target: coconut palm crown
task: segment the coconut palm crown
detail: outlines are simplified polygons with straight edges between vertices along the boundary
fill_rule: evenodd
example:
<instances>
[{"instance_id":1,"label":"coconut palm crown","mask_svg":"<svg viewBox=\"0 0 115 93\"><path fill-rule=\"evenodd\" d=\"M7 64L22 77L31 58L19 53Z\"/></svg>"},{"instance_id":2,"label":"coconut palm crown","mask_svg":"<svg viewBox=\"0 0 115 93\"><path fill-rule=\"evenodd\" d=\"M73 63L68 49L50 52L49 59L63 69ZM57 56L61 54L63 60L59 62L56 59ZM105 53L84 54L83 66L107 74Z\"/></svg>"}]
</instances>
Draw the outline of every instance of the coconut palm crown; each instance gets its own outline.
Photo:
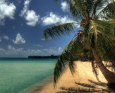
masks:
<instances>
[{"instance_id":1,"label":"coconut palm crown","mask_svg":"<svg viewBox=\"0 0 115 93\"><path fill-rule=\"evenodd\" d=\"M70 32L75 32L76 24L78 24L84 29L79 31L75 35L69 42L59 57L54 69L54 84L56 84L64 69L66 65L68 65L72 74L75 72L74 65L74 60L77 59L82 58L90 60L93 64L92 66L94 69L95 70L94 65L95 64L98 66L101 71L108 82L109 83L115 83L115 74L107 69L103 64L102 62L103 60L110 61L114 64L115 60L115 20L114 22L115 14L115 4L114 0L63 0L66 1L69 7L69 9L68 9L72 17L76 22L70 23L65 23L56 25L45 30L44 29L44 34L46 41L49 37L54 38L58 36L62 36L68 34L72 33ZM58 1L60 0L56 0L54 1ZM96 70L95 73L97 76L96 72Z\"/></svg>"}]
</instances>

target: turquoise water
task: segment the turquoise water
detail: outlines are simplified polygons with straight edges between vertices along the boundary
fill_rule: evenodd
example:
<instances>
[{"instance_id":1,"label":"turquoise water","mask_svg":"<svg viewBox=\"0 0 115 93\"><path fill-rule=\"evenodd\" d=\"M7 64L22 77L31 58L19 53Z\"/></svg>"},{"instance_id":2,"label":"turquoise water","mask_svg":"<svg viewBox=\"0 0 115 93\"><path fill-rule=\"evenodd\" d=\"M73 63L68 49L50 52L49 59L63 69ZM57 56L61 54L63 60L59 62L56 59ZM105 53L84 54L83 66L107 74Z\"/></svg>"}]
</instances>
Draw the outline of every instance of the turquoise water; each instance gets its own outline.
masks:
<instances>
[{"instance_id":1,"label":"turquoise water","mask_svg":"<svg viewBox=\"0 0 115 93\"><path fill-rule=\"evenodd\" d=\"M58 60L56 59L0 59L0 93L22 93L22 91L35 84L40 82L46 78L52 75L53 75L53 73L56 61Z\"/></svg>"}]
</instances>

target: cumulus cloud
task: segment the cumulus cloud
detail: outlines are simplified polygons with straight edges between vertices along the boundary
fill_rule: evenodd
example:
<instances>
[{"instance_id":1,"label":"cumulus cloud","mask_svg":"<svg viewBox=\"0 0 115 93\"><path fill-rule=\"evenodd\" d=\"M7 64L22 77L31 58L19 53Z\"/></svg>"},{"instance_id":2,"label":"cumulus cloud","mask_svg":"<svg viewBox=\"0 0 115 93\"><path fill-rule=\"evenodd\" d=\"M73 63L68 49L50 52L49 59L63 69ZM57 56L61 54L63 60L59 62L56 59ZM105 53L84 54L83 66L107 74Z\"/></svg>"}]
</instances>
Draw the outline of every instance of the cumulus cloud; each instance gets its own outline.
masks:
<instances>
[{"instance_id":1,"label":"cumulus cloud","mask_svg":"<svg viewBox=\"0 0 115 93\"><path fill-rule=\"evenodd\" d=\"M10 45L6 46L8 47L8 50L5 50L4 53L6 56L12 56L12 57L16 56L23 55L24 51L23 52L23 48L19 48L17 49L13 47Z\"/></svg>"},{"instance_id":2,"label":"cumulus cloud","mask_svg":"<svg viewBox=\"0 0 115 93\"><path fill-rule=\"evenodd\" d=\"M44 56L42 55L46 56L50 55L49 56L53 54L56 55L60 55L62 50L61 46L60 48L59 46L58 50L50 48L51 49L40 49L42 50L38 49L36 50L32 49L28 49L26 50L23 48L16 48L11 45L9 45L8 44L7 49L0 48L0 56L3 57L22 57L35 56Z\"/></svg>"},{"instance_id":3,"label":"cumulus cloud","mask_svg":"<svg viewBox=\"0 0 115 93\"><path fill-rule=\"evenodd\" d=\"M72 22L76 22L72 19L70 18L67 17L69 16L60 17L62 16L57 15L52 12L50 12L50 14L41 18L42 22L42 25L47 26L45 25L50 25L62 23Z\"/></svg>"},{"instance_id":4,"label":"cumulus cloud","mask_svg":"<svg viewBox=\"0 0 115 93\"><path fill-rule=\"evenodd\" d=\"M0 49L0 55L2 55L6 54L7 51L5 49L1 48Z\"/></svg>"},{"instance_id":5,"label":"cumulus cloud","mask_svg":"<svg viewBox=\"0 0 115 93\"><path fill-rule=\"evenodd\" d=\"M11 19L14 19L15 9L16 11L16 6L12 3L9 4L5 1L7 0L0 0L0 24L3 25L4 23L5 16L6 17L7 17ZM3 23L1 23L2 21Z\"/></svg>"},{"instance_id":6,"label":"cumulus cloud","mask_svg":"<svg viewBox=\"0 0 115 93\"><path fill-rule=\"evenodd\" d=\"M67 2L66 3L65 1L61 3L61 8L64 12L69 10L67 9L69 8Z\"/></svg>"},{"instance_id":7,"label":"cumulus cloud","mask_svg":"<svg viewBox=\"0 0 115 93\"><path fill-rule=\"evenodd\" d=\"M5 35L2 37L7 40L9 40L9 37Z\"/></svg>"},{"instance_id":8,"label":"cumulus cloud","mask_svg":"<svg viewBox=\"0 0 115 93\"><path fill-rule=\"evenodd\" d=\"M27 22L26 24L30 26L35 26L38 21L40 17L39 15L36 15L35 11L31 10L28 10L26 14L25 18Z\"/></svg>"},{"instance_id":9,"label":"cumulus cloud","mask_svg":"<svg viewBox=\"0 0 115 93\"><path fill-rule=\"evenodd\" d=\"M26 0L24 3L24 7L20 14L21 17L24 17L27 22L26 24L30 26L35 26L39 20L40 16L41 15L37 15L34 10L28 10L29 5L31 0Z\"/></svg>"},{"instance_id":10,"label":"cumulus cloud","mask_svg":"<svg viewBox=\"0 0 115 93\"><path fill-rule=\"evenodd\" d=\"M20 14L21 17L25 15L28 10L29 4L31 0L26 0L24 3L24 7Z\"/></svg>"},{"instance_id":11,"label":"cumulus cloud","mask_svg":"<svg viewBox=\"0 0 115 93\"><path fill-rule=\"evenodd\" d=\"M14 52L15 48L10 45L8 45L8 50L13 50Z\"/></svg>"},{"instance_id":12,"label":"cumulus cloud","mask_svg":"<svg viewBox=\"0 0 115 93\"><path fill-rule=\"evenodd\" d=\"M2 39L9 40L9 37L5 35L4 36L0 36L0 41L1 43Z\"/></svg>"},{"instance_id":13,"label":"cumulus cloud","mask_svg":"<svg viewBox=\"0 0 115 93\"><path fill-rule=\"evenodd\" d=\"M13 40L13 43L16 44L23 44L27 41L25 41L23 37L22 39L22 37L19 32L16 37L16 40Z\"/></svg>"}]
</instances>

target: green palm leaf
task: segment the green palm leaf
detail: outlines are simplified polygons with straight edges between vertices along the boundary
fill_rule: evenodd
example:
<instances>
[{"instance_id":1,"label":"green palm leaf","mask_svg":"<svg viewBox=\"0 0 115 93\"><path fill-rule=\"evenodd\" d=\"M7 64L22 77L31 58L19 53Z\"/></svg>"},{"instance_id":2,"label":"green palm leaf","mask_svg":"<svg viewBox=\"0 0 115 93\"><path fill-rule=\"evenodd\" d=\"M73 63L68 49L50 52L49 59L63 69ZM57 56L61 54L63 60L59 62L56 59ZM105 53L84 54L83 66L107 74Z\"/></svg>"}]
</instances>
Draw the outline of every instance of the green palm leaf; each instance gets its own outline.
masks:
<instances>
[{"instance_id":1,"label":"green palm leaf","mask_svg":"<svg viewBox=\"0 0 115 93\"><path fill-rule=\"evenodd\" d=\"M115 17L115 2L113 1L112 3L108 3L106 7L105 7L100 11L96 17L101 16L99 17L103 18L107 20L110 19L114 19Z\"/></svg>"},{"instance_id":2,"label":"green palm leaf","mask_svg":"<svg viewBox=\"0 0 115 93\"><path fill-rule=\"evenodd\" d=\"M115 61L114 55L115 57L114 53L115 55L115 23L113 22L99 21L95 21L96 27L98 32L97 37L98 37L97 40L96 46L99 53L102 59L108 60L111 61L109 60Z\"/></svg>"},{"instance_id":3,"label":"green palm leaf","mask_svg":"<svg viewBox=\"0 0 115 93\"><path fill-rule=\"evenodd\" d=\"M102 61L103 59L107 60L111 61L109 60L115 61L114 55L115 51L115 24L114 22L110 22L97 20L95 21L96 20L91 20L87 25L84 30L84 37L87 42L86 43L90 46L92 42L91 39L92 41L92 37L94 33L95 38L94 42L95 41L96 48L99 54L100 58L101 56Z\"/></svg>"},{"instance_id":4,"label":"green palm leaf","mask_svg":"<svg viewBox=\"0 0 115 93\"><path fill-rule=\"evenodd\" d=\"M48 39L48 37L54 38L58 36L61 36L67 34L71 34L69 33L74 32L75 24L78 24L76 23L62 23L64 24L59 24L52 27L48 28L45 30L44 31L44 36L47 41Z\"/></svg>"},{"instance_id":5,"label":"green palm leaf","mask_svg":"<svg viewBox=\"0 0 115 93\"><path fill-rule=\"evenodd\" d=\"M66 46L60 56L58 60L54 69L54 86L56 84L59 78L63 72L63 71L67 64L69 65L70 70L72 74L75 72L74 67L75 66L74 61L76 59L82 58L86 57L86 54L88 57L89 53L88 54L89 51L86 47L86 45L82 45L81 42L82 35L81 37L78 37L78 36L74 39L72 38ZM85 53L85 56L82 54Z\"/></svg>"},{"instance_id":6,"label":"green palm leaf","mask_svg":"<svg viewBox=\"0 0 115 93\"><path fill-rule=\"evenodd\" d=\"M62 0L65 1L68 3L70 12L73 18L77 20L75 21L83 19L84 17L86 21L87 19L88 21L88 17L92 17L92 19L97 18L99 17L97 16L103 12L105 15L104 11L108 9L108 11L112 12L109 10L112 9L113 11L114 7L113 8L109 8L114 5L109 4L108 1L109 0ZM108 3L107 7L103 8L105 9L102 8ZM56 2L61 0L55 0ZM104 10L100 11L102 9Z\"/></svg>"}]
</instances>

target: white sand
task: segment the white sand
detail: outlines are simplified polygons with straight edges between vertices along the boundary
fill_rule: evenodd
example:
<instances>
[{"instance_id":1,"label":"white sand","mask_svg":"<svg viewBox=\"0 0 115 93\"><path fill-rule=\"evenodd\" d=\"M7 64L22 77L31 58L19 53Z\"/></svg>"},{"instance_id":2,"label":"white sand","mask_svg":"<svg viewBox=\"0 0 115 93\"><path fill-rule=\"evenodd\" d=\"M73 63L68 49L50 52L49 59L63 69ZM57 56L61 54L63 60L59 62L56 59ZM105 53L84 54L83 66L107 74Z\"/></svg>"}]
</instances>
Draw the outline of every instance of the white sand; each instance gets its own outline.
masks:
<instances>
[{"instance_id":1,"label":"white sand","mask_svg":"<svg viewBox=\"0 0 115 93\"><path fill-rule=\"evenodd\" d=\"M87 93L91 93L92 90L93 92L94 93L95 93L94 91L96 91L96 90L100 92L96 92L97 93L102 93L103 90L103 93L109 93L106 91L110 91L109 90L106 85L107 82L100 71L99 72L99 76L98 74L99 80L102 82L98 82L95 76L92 71L91 63L89 62L87 62L75 61L76 67L74 76L73 77L69 69L69 68L66 70L60 78L55 89L54 90L53 81L46 85L46 87L45 85L41 91L35 91L31 93L80 93L81 91L85 91L81 93L83 93L87 91ZM113 93L115 92L110 92Z\"/></svg>"}]
</instances>

